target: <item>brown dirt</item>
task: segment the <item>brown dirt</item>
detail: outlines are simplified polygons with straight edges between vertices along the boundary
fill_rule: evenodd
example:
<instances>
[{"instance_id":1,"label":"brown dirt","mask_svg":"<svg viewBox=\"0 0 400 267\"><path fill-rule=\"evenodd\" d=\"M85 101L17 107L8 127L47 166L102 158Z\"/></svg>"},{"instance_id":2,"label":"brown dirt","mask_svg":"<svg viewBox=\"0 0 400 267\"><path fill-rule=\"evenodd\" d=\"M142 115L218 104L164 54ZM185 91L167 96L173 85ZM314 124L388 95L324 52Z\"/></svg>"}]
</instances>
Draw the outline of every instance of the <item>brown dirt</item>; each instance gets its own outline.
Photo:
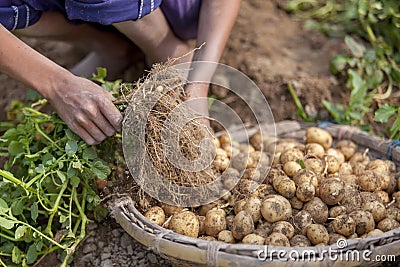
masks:
<instances>
[{"instance_id":1,"label":"brown dirt","mask_svg":"<svg viewBox=\"0 0 400 267\"><path fill-rule=\"evenodd\" d=\"M283 11L278 9L272 1L260 0L249 0L243 2L240 14L232 33L221 62L229 65L243 72L253 79L263 92L268 100L276 121L287 119L296 119L296 108L287 89L287 83L291 82L294 86L296 92L308 112L308 115L324 119L328 118L326 111L322 111L321 99L331 100L335 99L343 101L346 95L341 84L329 73L329 61L331 57L345 48L341 40L328 39L320 34L305 31L302 27L302 23L291 18ZM27 39L26 41L39 51L64 66L70 67L83 56L67 45L54 42ZM3 74L0 75L0 120L4 120L6 107L14 99L25 99L27 87ZM136 65L125 72L123 76L126 81L131 81L137 78L141 68ZM243 105L228 96L229 101L231 106L239 111L243 109ZM103 237L102 231L98 230L98 240ZM104 226L100 224L99 228L108 229L109 225ZM82 255L80 252L76 258L77 263ZM105 234L103 242L109 242ZM114 266L119 266L117 262Z\"/></svg>"}]
</instances>

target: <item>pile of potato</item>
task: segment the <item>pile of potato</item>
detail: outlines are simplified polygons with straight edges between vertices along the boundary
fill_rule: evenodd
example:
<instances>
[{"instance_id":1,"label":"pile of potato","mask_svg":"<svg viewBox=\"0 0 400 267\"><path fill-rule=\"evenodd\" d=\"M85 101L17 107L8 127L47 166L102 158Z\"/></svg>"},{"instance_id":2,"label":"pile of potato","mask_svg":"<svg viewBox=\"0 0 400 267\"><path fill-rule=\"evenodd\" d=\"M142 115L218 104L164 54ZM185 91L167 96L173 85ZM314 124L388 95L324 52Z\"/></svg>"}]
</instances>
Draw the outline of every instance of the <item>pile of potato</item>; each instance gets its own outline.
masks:
<instances>
[{"instance_id":1,"label":"pile of potato","mask_svg":"<svg viewBox=\"0 0 400 267\"><path fill-rule=\"evenodd\" d=\"M217 240L228 243L286 246L309 246L330 245L340 239L363 238L381 234L396 228L400 227L400 181L396 175L396 165L392 161L369 158L368 151L360 151L354 142L347 140L338 141L334 147L332 136L323 129L312 127L307 129L304 144L295 141L275 140L268 140L261 144L260 132L250 138L250 145L244 145L231 141L228 134L223 134L220 138L215 140L216 152L214 167L221 171L223 186L232 190L224 195L221 199L197 208L176 207L168 205L153 206L145 212L145 217L156 224L170 229L181 234L206 240ZM267 166L272 163L271 171L265 177L256 169L258 163ZM274 146L276 152L271 155ZM262 181L261 185L256 181Z\"/></svg>"}]
</instances>

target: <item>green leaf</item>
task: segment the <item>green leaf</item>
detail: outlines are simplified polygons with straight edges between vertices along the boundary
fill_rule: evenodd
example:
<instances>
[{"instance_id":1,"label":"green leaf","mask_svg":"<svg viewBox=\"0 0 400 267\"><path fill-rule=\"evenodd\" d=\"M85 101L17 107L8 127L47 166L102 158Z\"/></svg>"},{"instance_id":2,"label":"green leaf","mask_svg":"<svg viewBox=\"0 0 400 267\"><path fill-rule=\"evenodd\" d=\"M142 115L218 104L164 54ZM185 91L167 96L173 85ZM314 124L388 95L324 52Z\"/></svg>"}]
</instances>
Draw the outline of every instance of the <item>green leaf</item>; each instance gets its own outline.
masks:
<instances>
[{"instance_id":1,"label":"green leaf","mask_svg":"<svg viewBox=\"0 0 400 267\"><path fill-rule=\"evenodd\" d=\"M75 168L71 167L69 169L68 167L67 173L67 177L70 178L71 178L76 175L77 171Z\"/></svg>"},{"instance_id":2,"label":"green leaf","mask_svg":"<svg viewBox=\"0 0 400 267\"><path fill-rule=\"evenodd\" d=\"M78 187L80 183L80 181L79 177L75 176L74 176L70 178L70 182L73 187Z\"/></svg>"},{"instance_id":3,"label":"green leaf","mask_svg":"<svg viewBox=\"0 0 400 267\"><path fill-rule=\"evenodd\" d=\"M94 209L94 216L96 221L101 221L107 217L108 213L108 209L100 205L97 205Z\"/></svg>"},{"instance_id":4,"label":"green leaf","mask_svg":"<svg viewBox=\"0 0 400 267\"><path fill-rule=\"evenodd\" d=\"M344 70L347 64L347 59L342 55L337 55L333 57L330 62L330 71L334 74L336 75L337 74Z\"/></svg>"},{"instance_id":5,"label":"green leaf","mask_svg":"<svg viewBox=\"0 0 400 267\"><path fill-rule=\"evenodd\" d=\"M65 174L62 172L58 170L56 171L57 175L63 184L65 182L66 178Z\"/></svg>"},{"instance_id":6,"label":"green leaf","mask_svg":"<svg viewBox=\"0 0 400 267\"><path fill-rule=\"evenodd\" d=\"M354 56L360 58L362 57L365 51L366 50L364 46L356 42L352 37L348 36L345 37L345 42L346 44L349 48Z\"/></svg>"},{"instance_id":7,"label":"green leaf","mask_svg":"<svg viewBox=\"0 0 400 267\"><path fill-rule=\"evenodd\" d=\"M21 143L17 141L11 141L8 147L8 152L9 152L11 156L15 156L23 152L24 152L24 145Z\"/></svg>"},{"instance_id":8,"label":"green leaf","mask_svg":"<svg viewBox=\"0 0 400 267\"><path fill-rule=\"evenodd\" d=\"M34 202L31 206L30 208L31 212L31 217L33 221L34 219L35 223L38 216L38 206L37 202Z\"/></svg>"},{"instance_id":9,"label":"green leaf","mask_svg":"<svg viewBox=\"0 0 400 267\"><path fill-rule=\"evenodd\" d=\"M77 152L78 148L78 146L77 141L73 140L69 140L66 144L65 146L65 150L68 155L73 155Z\"/></svg>"},{"instance_id":10,"label":"green leaf","mask_svg":"<svg viewBox=\"0 0 400 267\"><path fill-rule=\"evenodd\" d=\"M111 171L109 167L101 162L102 161L97 161L92 164L91 167L91 171L100 179L105 179L110 175Z\"/></svg>"},{"instance_id":11,"label":"green leaf","mask_svg":"<svg viewBox=\"0 0 400 267\"><path fill-rule=\"evenodd\" d=\"M11 204L11 211L14 216L18 216L18 215L22 214L24 208L24 204L22 200L20 199L16 200Z\"/></svg>"},{"instance_id":12,"label":"green leaf","mask_svg":"<svg viewBox=\"0 0 400 267\"><path fill-rule=\"evenodd\" d=\"M26 256L27 264L32 264L37 260L38 256L37 251L35 245L36 244L31 244L28 249L27 252Z\"/></svg>"},{"instance_id":13,"label":"green leaf","mask_svg":"<svg viewBox=\"0 0 400 267\"><path fill-rule=\"evenodd\" d=\"M65 131L66 137L67 135L68 140L75 141L79 140L79 136L77 135L69 129L66 129Z\"/></svg>"},{"instance_id":14,"label":"green leaf","mask_svg":"<svg viewBox=\"0 0 400 267\"><path fill-rule=\"evenodd\" d=\"M322 102L325 107L328 111L335 121L340 123L342 119L343 115L343 110L340 109L335 106L335 105L328 101L324 100L322 100Z\"/></svg>"},{"instance_id":15,"label":"green leaf","mask_svg":"<svg viewBox=\"0 0 400 267\"><path fill-rule=\"evenodd\" d=\"M45 168L43 164L39 164L35 169L35 172L38 173L44 173L45 172Z\"/></svg>"},{"instance_id":16,"label":"green leaf","mask_svg":"<svg viewBox=\"0 0 400 267\"><path fill-rule=\"evenodd\" d=\"M22 261L22 253L20 249L16 246L14 246L12 252L12 262L16 264L20 264Z\"/></svg>"},{"instance_id":17,"label":"green leaf","mask_svg":"<svg viewBox=\"0 0 400 267\"><path fill-rule=\"evenodd\" d=\"M28 227L23 225L21 226L19 226L15 231L15 239L19 239L24 236L27 231L28 231Z\"/></svg>"},{"instance_id":18,"label":"green leaf","mask_svg":"<svg viewBox=\"0 0 400 267\"><path fill-rule=\"evenodd\" d=\"M393 105L389 104L386 103L377 110L375 112L374 120L378 122L385 123L396 113L396 109Z\"/></svg>"},{"instance_id":19,"label":"green leaf","mask_svg":"<svg viewBox=\"0 0 400 267\"><path fill-rule=\"evenodd\" d=\"M300 165L302 169L305 169L306 167L303 161L304 160L299 159L295 161Z\"/></svg>"},{"instance_id":20,"label":"green leaf","mask_svg":"<svg viewBox=\"0 0 400 267\"><path fill-rule=\"evenodd\" d=\"M400 131L400 107L398 110L398 114L396 119L392 126L390 128L391 135L391 139L399 139L400 137L399 135Z\"/></svg>"},{"instance_id":21,"label":"green leaf","mask_svg":"<svg viewBox=\"0 0 400 267\"><path fill-rule=\"evenodd\" d=\"M87 160L91 160L96 158L97 156L97 154L95 150L91 147L87 147L83 152L82 157Z\"/></svg>"},{"instance_id":22,"label":"green leaf","mask_svg":"<svg viewBox=\"0 0 400 267\"><path fill-rule=\"evenodd\" d=\"M7 202L1 198L0 199L0 213L5 213L7 212L9 208Z\"/></svg>"},{"instance_id":23,"label":"green leaf","mask_svg":"<svg viewBox=\"0 0 400 267\"><path fill-rule=\"evenodd\" d=\"M1 217L0 218L0 227L2 227L9 230L13 228L15 223L14 222L14 221L6 219L7 218Z\"/></svg>"}]
</instances>

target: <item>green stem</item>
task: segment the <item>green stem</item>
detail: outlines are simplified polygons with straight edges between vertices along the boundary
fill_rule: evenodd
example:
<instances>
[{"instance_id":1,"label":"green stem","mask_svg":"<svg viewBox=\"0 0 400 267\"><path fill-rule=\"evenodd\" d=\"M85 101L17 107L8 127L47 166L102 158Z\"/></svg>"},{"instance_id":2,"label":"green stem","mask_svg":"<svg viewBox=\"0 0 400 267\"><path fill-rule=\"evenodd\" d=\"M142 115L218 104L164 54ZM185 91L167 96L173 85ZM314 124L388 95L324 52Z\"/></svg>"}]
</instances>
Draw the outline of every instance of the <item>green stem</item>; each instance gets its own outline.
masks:
<instances>
[{"instance_id":1,"label":"green stem","mask_svg":"<svg viewBox=\"0 0 400 267\"><path fill-rule=\"evenodd\" d=\"M17 240L13 237L11 237L2 233L0 233L0 237L7 239L13 242L17 242Z\"/></svg>"},{"instance_id":2,"label":"green stem","mask_svg":"<svg viewBox=\"0 0 400 267\"><path fill-rule=\"evenodd\" d=\"M7 267L7 266L0 258L0 265L3 267ZM7 256L12 256L10 255L6 254L8 255L4 255Z\"/></svg>"},{"instance_id":3,"label":"green stem","mask_svg":"<svg viewBox=\"0 0 400 267\"><path fill-rule=\"evenodd\" d=\"M15 184L20 186L27 191L32 192L30 193L35 193L35 191L28 186L27 185L27 184L15 177L14 177L12 173L5 171L0 169L0 175L4 177L7 180Z\"/></svg>"},{"instance_id":4,"label":"green stem","mask_svg":"<svg viewBox=\"0 0 400 267\"><path fill-rule=\"evenodd\" d=\"M36 121L35 126L36 130L46 139L53 145L58 149L61 151L62 151L64 150L55 143L57 142L55 142L45 133L43 131L40 127L38 123Z\"/></svg>"},{"instance_id":5,"label":"green stem","mask_svg":"<svg viewBox=\"0 0 400 267\"><path fill-rule=\"evenodd\" d=\"M52 209L51 215L50 215L46 229L45 228L44 233L46 233L53 237L53 232L52 234L51 228L54 217L56 214L58 210L59 204L61 200L62 196L68 185L68 180L66 179L59 193Z\"/></svg>"}]
</instances>

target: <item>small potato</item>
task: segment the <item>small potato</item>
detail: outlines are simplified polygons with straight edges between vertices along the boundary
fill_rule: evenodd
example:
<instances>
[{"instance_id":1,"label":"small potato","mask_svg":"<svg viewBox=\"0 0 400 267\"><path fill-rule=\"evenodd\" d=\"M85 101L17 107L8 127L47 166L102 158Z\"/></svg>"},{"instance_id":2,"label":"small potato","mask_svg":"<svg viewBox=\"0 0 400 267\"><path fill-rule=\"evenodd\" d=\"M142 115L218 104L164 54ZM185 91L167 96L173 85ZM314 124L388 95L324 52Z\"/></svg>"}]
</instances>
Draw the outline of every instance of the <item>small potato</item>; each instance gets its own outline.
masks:
<instances>
[{"instance_id":1,"label":"small potato","mask_svg":"<svg viewBox=\"0 0 400 267\"><path fill-rule=\"evenodd\" d=\"M400 227L400 223L397 221L393 219L389 218L385 218L378 223L377 228L384 232L387 232Z\"/></svg>"},{"instance_id":2,"label":"small potato","mask_svg":"<svg viewBox=\"0 0 400 267\"><path fill-rule=\"evenodd\" d=\"M358 235L362 235L371 231L375 228L375 222L373 217L371 213L367 211L362 210L358 210L353 212L349 214L354 220L356 224L356 232Z\"/></svg>"},{"instance_id":3,"label":"small potato","mask_svg":"<svg viewBox=\"0 0 400 267\"><path fill-rule=\"evenodd\" d=\"M163 209L166 216L167 217L168 217L183 210L183 207L175 206L174 206L167 204L165 204L165 203L161 205L162 209Z\"/></svg>"},{"instance_id":4,"label":"small potato","mask_svg":"<svg viewBox=\"0 0 400 267\"><path fill-rule=\"evenodd\" d=\"M214 145L215 148L220 148L221 146L220 142L218 138L213 138L212 141Z\"/></svg>"},{"instance_id":5,"label":"small potato","mask_svg":"<svg viewBox=\"0 0 400 267\"><path fill-rule=\"evenodd\" d=\"M231 144L231 140L230 136L228 132L224 132L220 135L219 140L221 146L228 145L230 146Z\"/></svg>"},{"instance_id":6,"label":"small potato","mask_svg":"<svg viewBox=\"0 0 400 267\"><path fill-rule=\"evenodd\" d=\"M293 198L289 199L289 201L293 209L301 210L303 206L303 202L298 198L295 195Z\"/></svg>"},{"instance_id":7,"label":"small potato","mask_svg":"<svg viewBox=\"0 0 400 267\"><path fill-rule=\"evenodd\" d=\"M322 244L328 244L329 240L329 235L327 230L323 225L319 224L312 224L307 227L307 236L310 241L313 245Z\"/></svg>"},{"instance_id":8,"label":"small potato","mask_svg":"<svg viewBox=\"0 0 400 267\"><path fill-rule=\"evenodd\" d=\"M165 220L165 215L164 211L161 207L157 206L153 206L155 207L151 207L144 215L145 217L153 223L157 225L161 226L164 224Z\"/></svg>"},{"instance_id":9,"label":"small potato","mask_svg":"<svg viewBox=\"0 0 400 267\"><path fill-rule=\"evenodd\" d=\"M223 201L219 200L217 200L210 203L202 205L199 210L198 214L201 216L206 216L207 212L218 206L223 204Z\"/></svg>"},{"instance_id":10,"label":"small potato","mask_svg":"<svg viewBox=\"0 0 400 267\"><path fill-rule=\"evenodd\" d=\"M250 156L253 160L253 166L248 166L251 168L258 168L262 167L264 168L269 167L270 163L270 158L264 153L260 151L255 151L250 153Z\"/></svg>"},{"instance_id":11,"label":"small potato","mask_svg":"<svg viewBox=\"0 0 400 267\"><path fill-rule=\"evenodd\" d=\"M378 200L379 200L384 204L388 204L389 202L389 194L388 196L387 192L380 190L378 191L377 191L374 193L378 196Z\"/></svg>"},{"instance_id":12,"label":"small potato","mask_svg":"<svg viewBox=\"0 0 400 267\"><path fill-rule=\"evenodd\" d=\"M311 127L307 129L306 134L306 142L307 144L312 143L317 143L323 146L325 150L329 149L332 145L332 141L333 141L332 137L328 131L315 127Z\"/></svg>"},{"instance_id":13,"label":"small potato","mask_svg":"<svg viewBox=\"0 0 400 267\"><path fill-rule=\"evenodd\" d=\"M248 153L244 153L242 152L236 155L231 158L231 163L233 168L238 170L241 171L247 168L249 167L247 166L251 166L254 164L253 160Z\"/></svg>"},{"instance_id":14,"label":"small potato","mask_svg":"<svg viewBox=\"0 0 400 267\"><path fill-rule=\"evenodd\" d=\"M388 167L390 173L395 173L396 171L396 165L393 161L389 160L385 160L386 163Z\"/></svg>"},{"instance_id":15,"label":"small potato","mask_svg":"<svg viewBox=\"0 0 400 267\"><path fill-rule=\"evenodd\" d=\"M340 140L336 145L336 149L338 149L344 156L346 161L347 160L348 160L356 153L357 149L357 145L353 142L349 140Z\"/></svg>"},{"instance_id":16,"label":"small potato","mask_svg":"<svg viewBox=\"0 0 400 267\"><path fill-rule=\"evenodd\" d=\"M235 243L235 240L231 231L227 230L221 230L223 231L219 232L218 237L218 241L221 241L226 243L233 244Z\"/></svg>"},{"instance_id":17,"label":"small potato","mask_svg":"<svg viewBox=\"0 0 400 267\"><path fill-rule=\"evenodd\" d=\"M341 201L343 199L344 195L344 184L338 179L324 179L320 184L319 191L319 195L322 200L323 201L327 204L330 205L334 205Z\"/></svg>"},{"instance_id":18,"label":"small potato","mask_svg":"<svg viewBox=\"0 0 400 267\"><path fill-rule=\"evenodd\" d=\"M263 140L261 131L257 131L256 133L252 135L249 139L250 144L258 151L262 151L263 149Z\"/></svg>"},{"instance_id":19,"label":"small potato","mask_svg":"<svg viewBox=\"0 0 400 267\"><path fill-rule=\"evenodd\" d=\"M310 171L305 169L301 169L303 170L298 171L294 177L293 178L294 183L295 181L296 186L297 186L301 184L306 183L312 184L316 189L318 186L318 180L317 175Z\"/></svg>"},{"instance_id":20,"label":"small potato","mask_svg":"<svg viewBox=\"0 0 400 267\"><path fill-rule=\"evenodd\" d=\"M333 148L331 148L327 150L326 153L327 156L332 156L336 158L339 164L339 165L345 162L345 158L343 154L338 150Z\"/></svg>"},{"instance_id":21,"label":"small potato","mask_svg":"<svg viewBox=\"0 0 400 267\"><path fill-rule=\"evenodd\" d=\"M178 213L175 213L172 217L170 222L169 223L169 228L175 232L184 235L191 237L197 238L199 233L199 222L197 217L193 212L189 211L182 211Z\"/></svg>"},{"instance_id":22,"label":"small potato","mask_svg":"<svg viewBox=\"0 0 400 267\"><path fill-rule=\"evenodd\" d=\"M315 194L315 188L312 184L305 182L307 183L303 183L297 186L296 192L296 196L299 200L303 202L307 202L314 198Z\"/></svg>"},{"instance_id":23,"label":"small potato","mask_svg":"<svg viewBox=\"0 0 400 267\"><path fill-rule=\"evenodd\" d=\"M249 154L255 151L254 147L250 144L246 145L248 144L239 144L239 148L240 152L247 154Z\"/></svg>"},{"instance_id":24,"label":"small potato","mask_svg":"<svg viewBox=\"0 0 400 267\"><path fill-rule=\"evenodd\" d=\"M286 175L290 177L294 177L296 173L302 169L302 168L299 163L298 163L294 161L287 161L283 166L283 170L286 174Z\"/></svg>"},{"instance_id":25,"label":"small potato","mask_svg":"<svg viewBox=\"0 0 400 267\"><path fill-rule=\"evenodd\" d=\"M290 240L290 245L293 247L297 247L295 246L302 247L307 247L311 246L311 243L308 238L304 235L294 235Z\"/></svg>"},{"instance_id":26,"label":"small potato","mask_svg":"<svg viewBox=\"0 0 400 267\"><path fill-rule=\"evenodd\" d=\"M290 161L292 161L303 160L304 156L303 152L302 151L298 149L292 148L293 149L289 149L282 152L280 156L280 160L281 164L284 164Z\"/></svg>"},{"instance_id":27,"label":"small potato","mask_svg":"<svg viewBox=\"0 0 400 267\"><path fill-rule=\"evenodd\" d=\"M351 175L353 173L353 169L350 163L346 162L345 162L341 164L340 163L339 170L339 174L342 175Z\"/></svg>"},{"instance_id":28,"label":"small potato","mask_svg":"<svg viewBox=\"0 0 400 267\"><path fill-rule=\"evenodd\" d=\"M246 200L244 199L240 199L242 200L237 201L234 206L234 211L236 215L241 211L244 210L245 204L246 206Z\"/></svg>"},{"instance_id":29,"label":"small potato","mask_svg":"<svg viewBox=\"0 0 400 267\"><path fill-rule=\"evenodd\" d=\"M254 223L251 216L248 212L244 211L241 211L235 216L232 227L232 231L234 238L238 240L242 240L244 236L245 236L254 232Z\"/></svg>"},{"instance_id":30,"label":"small potato","mask_svg":"<svg viewBox=\"0 0 400 267\"><path fill-rule=\"evenodd\" d=\"M358 175L356 176L362 175L365 170L365 168L366 166L361 163L357 163L353 165L352 166L353 170L353 174Z\"/></svg>"},{"instance_id":31,"label":"small potato","mask_svg":"<svg viewBox=\"0 0 400 267\"><path fill-rule=\"evenodd\" d=\"M280 233L278 233L274 232L276 233L271 233L265 240L265 245L280 246L284 246L289 247L290 245L289 239L284 235Z\"/></svg>"},{"instance_id":32,"label":"small potato","mask_svg":"<svg viewBox=\"0 0 400 267\"><path fill-rule=\"evenodd\" d=\"M343 215L347 213L347 208L344 206L335 206L331 208L330 207L329 213L329 217L331 218L335 218L341 215Z\"/></svg>"},{"instance_id":33,"label":"small potato","mask_svg":"<svg viewBox=\"0 0 400 267\"><path fill-rule=\"evenodd\" d=\"M254 233L263 237L266 238L269 236L272 231L272 224L264 221L259 223L258 223L257 227L254 231Z\"/></svg>"},{"instance_id":34,"label":"small potato","mask_svg":"<svg viewBox=\"0 0 400 267\"><path fill-rule=\"evenodd\" d=\"M363 209L371 213L375 222L378 222L382 220L387 217L386 206L385 208L384 204L376 200L371 201L365 202L364 201Z\"/></svg>"},{"instance_id":35,"label":"small potato","mask_svg":"<svg viewBox=\"0 0 400 267\"><path fill-rule=\"evenodd\" d=\"M281 221L274 223L272 226L272 232L282 233L283 234L289 239L290 239L294 236L295 230L293 226L293 225L286 221Z\"/></svg>"},{"instance_id":36,"label":"small potato","mask_svg":"<svg viewBox=\"0 0 400 267\"><path fill-rule=\"evenodd\" d=\"M308 202L307 201L304 205L303 210L307 211L312 217L315 222L321 224L325 223L327 220L329 211L327 206L320 198L316 197L313 198L313 199Z\"/></svg>"},{"instance_id":37,"label":"small potato","mask_svg":"<svg viewBox=\"0 0 400 267\"><path fill-rule=\"evenodd\" d=\"M306 169L318 174L323 172L324 168L323 164L321 160L317 158L308 158L303 161Z\"/></svg>"},{"instance_id":38,"label":"small potato","mask_svg":"<svg viewBox=\"0 0 400 267\"><path fill-rule=\"evenodd\" d=\"M243 208L243 210L247 211L252 217L252 218L254 222L258 222L261 218L262 217L261 212L261 206L262 202L261 201L258 197L254 196L252 196L248 199L247 199Z\"/></svg>"},{"instance_id":39,"label":"small potato","mask_svg":"<svg viewBox=\"0 0 400 267\"><path fill-rule=\"evenodd\" d=\"M307 211L303 210L302 210L297 213L297 214L293 216L293 224L296 230L302 234L304 234L305 236L306 232L307 226L312 224L313 220L311 216Z\"/></svg>"},{"instance_id":40,"label":"small potato","mask_svg":"<svg viewBox=\"0 0 400 267\"><path fill-rule=\"evenodd\" d=\"M218 233L223 230L226 230L226 222L225 218L226 214L224 210L219 208L215 208L208 211L205 217L204 226L205 231L207 235L215 237L218 237Z\"/></svg>"},{"instance_id":41,"label":"small potato","mask_svg":"<svg viewBox=\"0 0 400 267\"><path fill-rule=\"evenodd\" d=\"M345 240L346 238L345 236L335 233L329 233L329 238L328 245L332 245L337 244L338 241L341 240Z\"/></svg>"},{"instance_id":42,"label":"small potato","mask_svg":"<svg viewBox=\"0 0 400 267\"><path fill-rule=\"evenodd\" d=\"M287 220L291 216L292 212L292 209L290 204L288 200L285 198L279 195L270 195L262 202L261 211L262 215L266 221L270 222L271 223L279 221Z\"/></svg>"},{"instance_id":43,"label":"small potato","mask_svg":"<svg viewBox=\"0 0 400 267\"><path fill-rule=\"evenodd\" d=\"M338 172L339 170L340 164L338 160L335 156L329 155L328 155L324 157L324 165L328 173L333 174Z\"/></svg>"},{"instance_id":44,"label":"small potato","mask_svg":"<svg viewBox=\"0 0 400 267\"><path fill-rule=\"evenodd\" d=\"M223 157L214 159L213 164L215 167L216 168L221 171L225 171L228 168L229 164L229 159L228 157L222 158Z\"/></svg>"},{"instance_id":45,"label":"small potato","mask_svg":"<svg viewBox=\"0 0 400 267\"><path fill-rule=\"evenodd\" d=\"M385 191L390 195L391 195L398 190L398 179L397 179L395 174L393 173L392 173L388 176L390 176L390 180L388 188Z\"/></svg>"},{"instance_id":46,"label":"small potato","mask_svg":"<svg viewBox=\"0 0 400 267\"><path fill-rule=\"evenodd\" d=\"M265 238L259 235L253 233L248 235L247 235L242 239L242 243L245 244L263 245L264 245L265 241Z\"/></svg>"},{"instance_id":47,"label":"small potato","mask_svg":"<svg viewBox=\"0 0 400 267\"><path fill-rule=\"evenodd\" d=\"M366 166L366 170L370 170L379 175L386 174L390 174L389 167L386 162L386 161L378 159L376 160L370 161Z\"/></svg>"},{"instance_id":48,"label":"small potato","mask_svg":"<svg viewBox=\"0 0 400 267\"><path fill-rule=\"evenodd\" d=\"M273 180L273 185L275 190L280 194L286 198L291 198L295 195L296 191L296 187L295 182L286 176L279 176Z\"/></svg>"},{"instance_id":49,"label":"small potato","mask_svg":"<svg viewBox=\"0 0 400 267\"><path fill-rule=\"evenodd\" d=\"M359 152L357 152L350 158L349 163L354 167L358 163L359 163L365 166L370 162L370 159L368 155L364 155L366 154Z\"/></svg>"},{"instance_id":50,"label":"small potato","mask_svg":"<svg viewBox=\"0 0 400 267\"><path fill-rule=\"evenodd\" d=\"M341 174L340 177L339 175L341 182L342 180L346 187L347 186L353 186L357 185L358 178L357 176L352 174L348 175L345 175Z\"/></svg>"},{"instance_id":51,"label":"small potato","mask_svg":"<svg viewBox=\"0 0 400 267\"><path fill-rule=\"evenodd\" d=\"M350 213L353 211L360 209L363 203L361 195L359 190L356 189L351 187L346 187L345 190L344 196L341 202L341 205L346 207L348 213Z\"/></svg>"},{"instance_id":52,"label":"small potato","mask_svg":"<svg viewBox=\"0 0 400 267\"><path fill-rule=\"evenodd\" d=\"M320 159L322 159L325 153L325 151L324 147L319 144L315 143L308 143L310 144L306 144L305 149L305 155L308 156L314 156Z\"/></svg>"},{"instance_id":53,"label":"small potato","mask_svg":"<svg viewBox=\"0 0 400 267\"><path fill-rule=\"evenodd\" d=\"M350 216L346 214L345 214L337 216L335 219L334 219L332 224L334 228L335 232L336 232L344 236L349 237L355 233L356 227L356 223L354 219Z\"/></svg>"},{"instance_id":54,"label":"small potato","mask_svg":"<svg viewBox=\"0 0 400 267\"><path fill-rule=\"evenodd\" d=\"M367 234L367 237L375 236L383 234L384 232L378 229L375 229L371 231Z\"/></svg>"},{"instance_id":55,"label":"small potato","mask_svg":"<svg viewBox=\"0 0 400 267\"><path fill-rule=\"evenodd\" d=\"M375 192L376 191L380 190L381 187L380 182L377 176L374 172L369 170L365 170L358 178L358 184L363 191Z\"/></svg>"}]
</instances>

